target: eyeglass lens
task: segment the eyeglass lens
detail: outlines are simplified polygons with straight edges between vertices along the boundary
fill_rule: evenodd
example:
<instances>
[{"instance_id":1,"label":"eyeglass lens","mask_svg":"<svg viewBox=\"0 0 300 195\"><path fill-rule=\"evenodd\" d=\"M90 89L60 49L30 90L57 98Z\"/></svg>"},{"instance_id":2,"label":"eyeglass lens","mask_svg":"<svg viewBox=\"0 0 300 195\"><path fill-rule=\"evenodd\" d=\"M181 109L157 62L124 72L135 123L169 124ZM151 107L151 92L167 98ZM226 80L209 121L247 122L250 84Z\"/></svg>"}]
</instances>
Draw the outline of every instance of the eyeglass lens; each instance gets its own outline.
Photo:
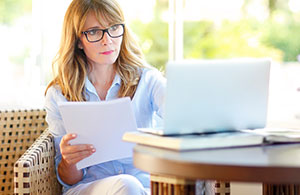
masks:
<instances>
[{"instance_id":1,"label":"eyeglass lens","mask_svg":"<svg viewBox=\"0 0 300 195\"><path fill-rule=\"evenodd\" d=\"M107 29L93 29L88 31L87 30L85 34L86 34L88 41L93 42L95 42L101 40L103 38L105 31L107 32L110 37L115 38L122 36L124 32L124 28L122 24L116 24Z\"/></svg>"}]
</instances>

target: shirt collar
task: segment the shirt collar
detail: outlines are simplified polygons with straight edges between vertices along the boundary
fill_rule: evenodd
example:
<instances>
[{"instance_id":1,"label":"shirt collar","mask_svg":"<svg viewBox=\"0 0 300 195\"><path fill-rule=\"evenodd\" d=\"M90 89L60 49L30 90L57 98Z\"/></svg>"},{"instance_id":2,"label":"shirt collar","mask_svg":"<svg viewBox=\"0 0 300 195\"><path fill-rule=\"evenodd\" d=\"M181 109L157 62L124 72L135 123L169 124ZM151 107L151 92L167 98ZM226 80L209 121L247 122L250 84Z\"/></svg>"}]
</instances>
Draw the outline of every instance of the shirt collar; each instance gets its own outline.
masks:
<instances>
[{"instance_id":1,"label":"shirt collar","mask_svg":"<svg viewBox=\"0 0 300 195\"><path fill-rule=\"evenodd\" d=\"M86 76L85 81L85 88L90 92L98 94L97 93L95 88L89 79L88 76ZM111 86L110 88L114 87L116 85L121 85L121 79L119 75L119 74L116 73L116 74L113 81Z\"/></svg>"},{"instance_id":2,"label":"shirt collar","mask_svg":"<svg viewBox=\"0 0 300 195\"><path fill-rule=\"evenodd\" d=\"M116 73L116 74L112 83L112 87L115 85L121 85L121 79L119 75L119 74Z\"/></svg>"}]
</instances>

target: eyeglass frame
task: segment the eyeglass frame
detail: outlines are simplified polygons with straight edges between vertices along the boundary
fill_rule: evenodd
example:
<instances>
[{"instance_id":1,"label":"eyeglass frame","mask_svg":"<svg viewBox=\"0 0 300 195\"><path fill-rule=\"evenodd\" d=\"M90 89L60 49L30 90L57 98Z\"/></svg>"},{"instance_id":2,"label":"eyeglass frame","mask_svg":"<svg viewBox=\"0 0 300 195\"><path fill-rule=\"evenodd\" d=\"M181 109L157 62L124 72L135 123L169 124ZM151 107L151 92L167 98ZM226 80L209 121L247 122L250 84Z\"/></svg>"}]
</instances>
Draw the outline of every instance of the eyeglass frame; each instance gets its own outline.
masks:
<instances>
[{"instance_id":1,"label":"eyeglass frame","mask_svg":"<svg viewBox=\"0 0 300 195\"><path fill-rule=\"evenodd\" d=\"M97 30L101 30L103 32L101 38L99 40L91 41L88 39L88 35L87 35L91 30L95 30L96 29L92 29L85 31L83 31L82 34L84 34L86 38L87 41L91 43L94 43L99 41L103 39L105 32L109 35L109 37L113 38L117 38L123 36L125 31L125 24L121 23L119 24L115 24L109 27L110 28L102 29L98 29L97 27ZM112 27L116 25L121 25L123 29L123 33L121 35L117 36L112 36L109 32L108 30Z\"/></svg>"}]
</instances>

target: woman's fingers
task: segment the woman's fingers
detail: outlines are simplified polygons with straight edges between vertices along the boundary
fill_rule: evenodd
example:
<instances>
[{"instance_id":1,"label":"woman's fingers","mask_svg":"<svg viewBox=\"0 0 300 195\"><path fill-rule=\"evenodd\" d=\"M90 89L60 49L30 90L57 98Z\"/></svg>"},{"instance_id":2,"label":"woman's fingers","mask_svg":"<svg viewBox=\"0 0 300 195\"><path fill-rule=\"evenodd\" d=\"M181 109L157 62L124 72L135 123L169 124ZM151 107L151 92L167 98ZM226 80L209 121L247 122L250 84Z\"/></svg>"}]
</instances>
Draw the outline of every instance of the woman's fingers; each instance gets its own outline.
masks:
<instances>
[{"instance_id":1,"label":"woman's fingers","mask_svg":"<svg viewBox=\"0 0 300 195\"><path fill-rule=\"evenodd\" d=\"M72 165L76 164L76 163L85 158L89 156L95 152L95 148L91 145L89 144L85 144L71 145L70 146L69 141L76 138L78 136L75 134L66 134L62 139L60 144L60 148L62 156L62 160L64 160L67 164Z\"/></svg>"},{"instance_id":2,"label":"woman's fingers","mask_svg":"<svg viewBox=\"0 0 300 195\"><path fill-rule=\"evenodd\" d=\"M62 155L67 154L72 154L84 151L92 151L94 149L93 145L87 144L79 144L77 145L69 145L62 148L61 147L61 151Z\"/></svg>"},{"instance_id":3,"label":"woman's fingers","mask_svg":"<svg viewBox=\"0 0 300 195\"><path fill-rule=\"evenodd\" d=\"M69 141L76 138L78 136L75 134L67 134L63 136L60 144L60 147L68 146L69 145Z\"/></svg>"},{"instance_id":4,"label":"woman's fingers","mask_svg":"<svg viewBox=\"0 0 300 195\"><path fill-rule=\"evenodd\" d=\"M69 155L67 159L64 160L69 164L75 164L84 159L85 158L86 158L93 154L94 152L83 151L81 152L77 152L79 153Z\"/></svg>"}]
</instances>

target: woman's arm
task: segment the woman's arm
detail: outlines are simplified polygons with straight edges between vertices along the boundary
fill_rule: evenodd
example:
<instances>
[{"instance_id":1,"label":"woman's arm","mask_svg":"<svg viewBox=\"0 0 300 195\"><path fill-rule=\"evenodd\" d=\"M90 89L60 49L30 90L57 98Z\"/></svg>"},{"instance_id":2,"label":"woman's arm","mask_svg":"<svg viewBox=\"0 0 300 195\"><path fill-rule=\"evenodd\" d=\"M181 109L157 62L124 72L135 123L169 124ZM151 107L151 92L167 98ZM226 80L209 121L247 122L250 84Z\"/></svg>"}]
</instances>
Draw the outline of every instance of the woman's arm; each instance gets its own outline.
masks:
<instances>
[{"instance_id":1,"label":"woman's arm","mask_svg":"<svg viewBox=\"0 0 300 195\"><path fill-rule=\"evenodd\" d=\"M95 148L91 145L88 144L72 145L69 144L69 141L76 138L76 134L66 134L62 139L60 145L60 150L62 155L62 159L60 162L58 166L58 173L62 181L67 184L71 185L75 184L81 180L83 176L83 172L82 171L77 169L76 164L77 163L83 159L91 155L95 152Z\"/></svg>"},{"instance_id":2,"label":"woman's arm","mask_svg":"<svg viewBox=\"0 0 300 195\"><path fill-rule=\"evenodd\" d=\"M45 108L47 112L46 120L48 124L48 127L51 133L56 137L55 141L56 155L56 165L57 169L58 179L63 185L68 184L74 184L81 180L83 176L83 171L76 169L76 163L90 155L95 151L90 145L78 145L70 146L69 141L76 138L76 134L73 138L72 134L66 134L63 122L59 110L57 102L65 102L67 101L59 89L53 86L48 89L46 96L45 103ZM58 137L65 135L61 139Z\"/></svg>"}]
</instances>

